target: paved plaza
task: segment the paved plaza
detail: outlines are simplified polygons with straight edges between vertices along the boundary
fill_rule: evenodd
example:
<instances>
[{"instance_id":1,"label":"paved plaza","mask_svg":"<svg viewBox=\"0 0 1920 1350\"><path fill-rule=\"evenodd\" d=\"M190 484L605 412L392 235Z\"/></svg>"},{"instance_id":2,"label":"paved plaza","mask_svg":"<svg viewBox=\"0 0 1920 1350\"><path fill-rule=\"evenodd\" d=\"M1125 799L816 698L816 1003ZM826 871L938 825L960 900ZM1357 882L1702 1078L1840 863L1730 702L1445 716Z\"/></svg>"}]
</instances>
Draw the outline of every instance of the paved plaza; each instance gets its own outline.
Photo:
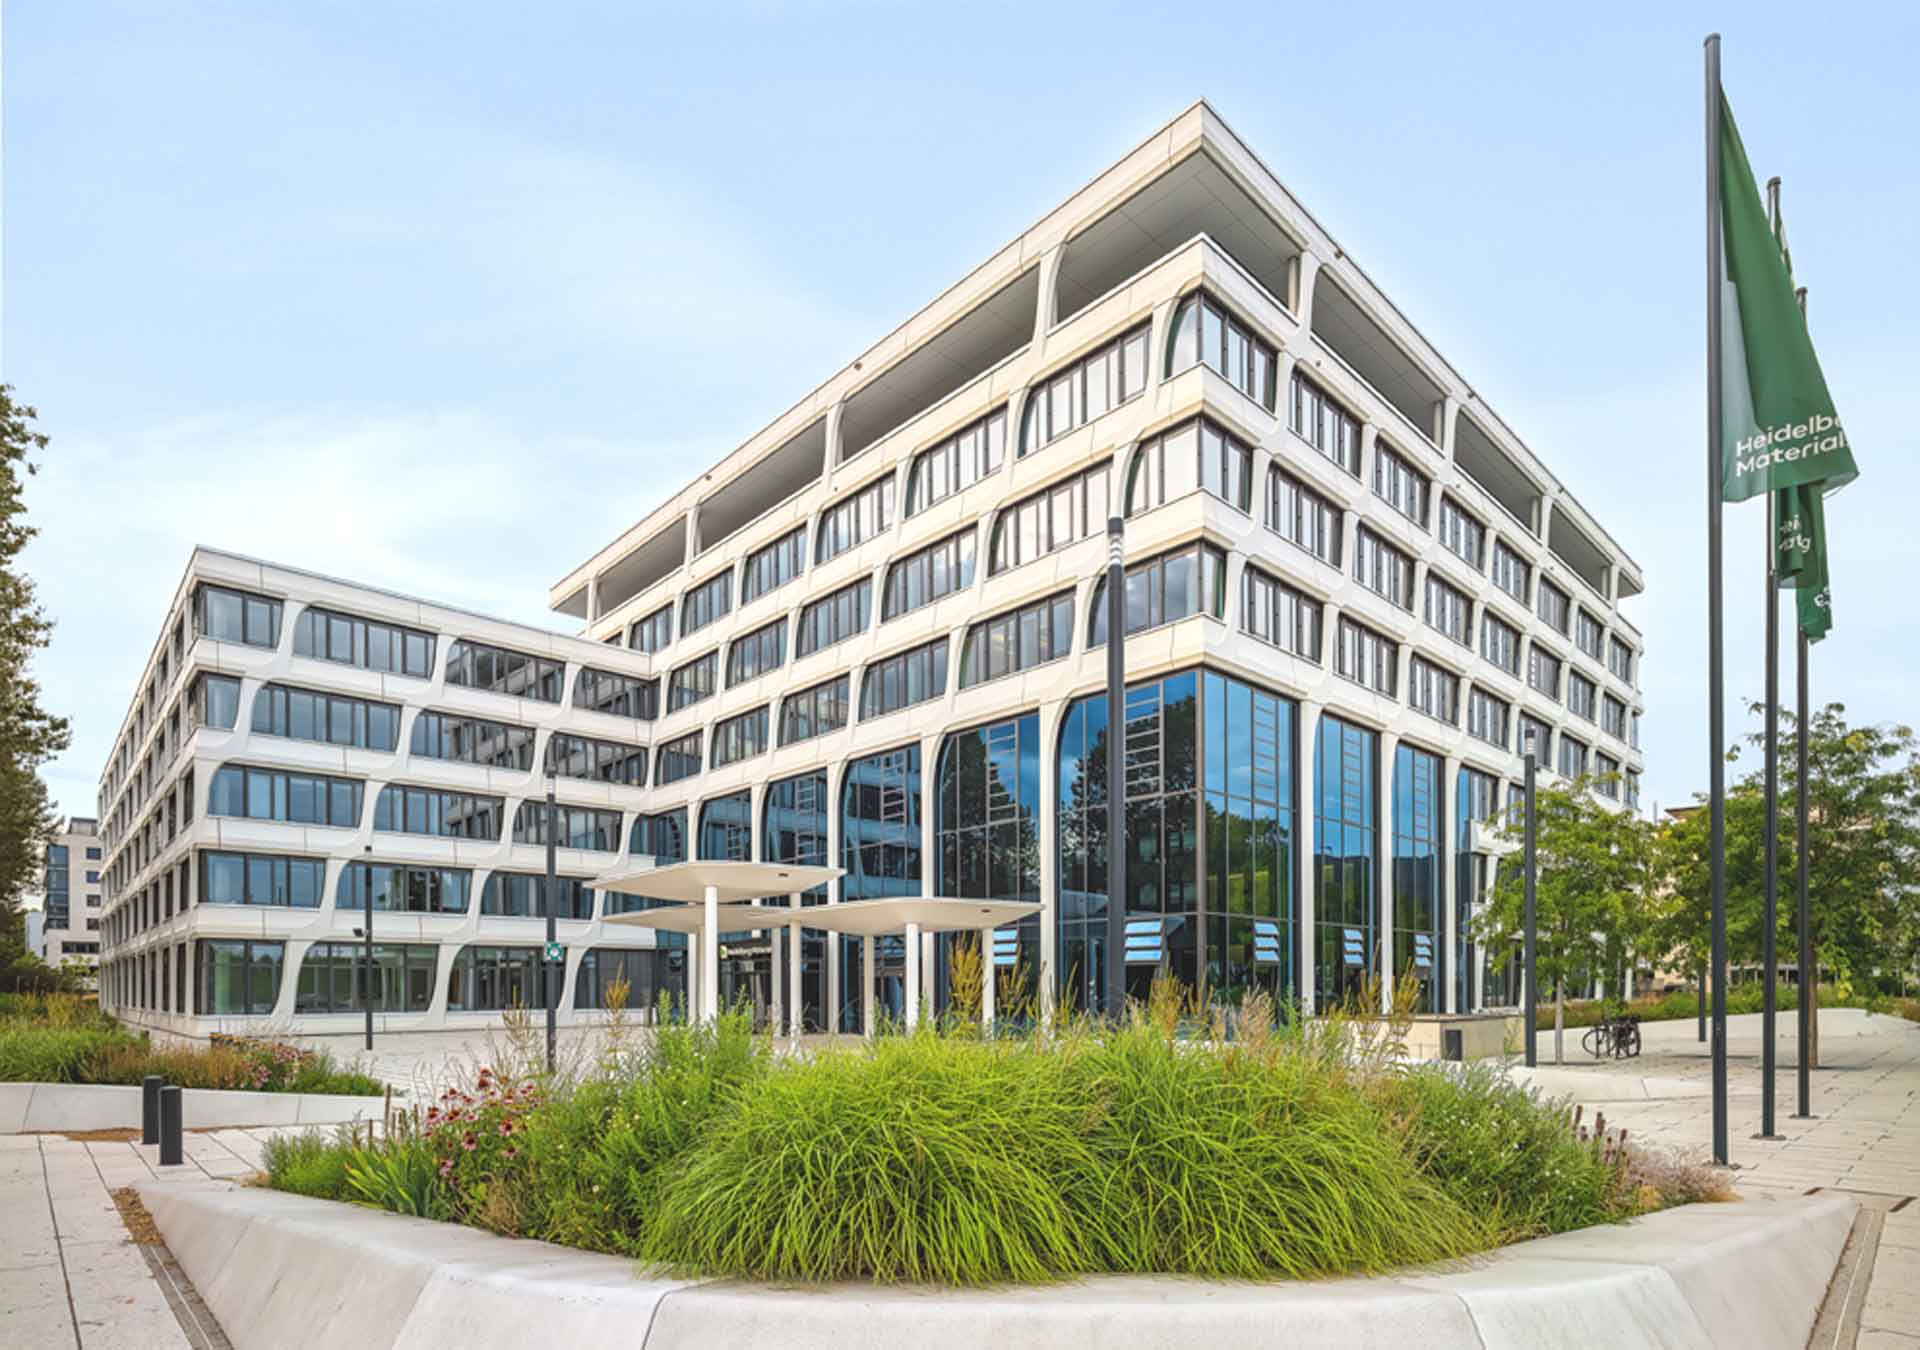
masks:
<instances>
[{"instance_id":1,"label":"paved plaza","mask_svg":"<svg viewBox=\"0 0 1920 1350\"><path fill-rule=\"evenodd\" d=\"M159 1179L245 1178L258 1170L270 1128L187 1133L183 1168L158 1170L155 1150L121 1138L76 1139L57 1134L0 1136L0 1212L9 1216L9 1245L0 1262L0 1346L219 1350L228 1343L159 1247L139 1241L116 1205L112 1193L137 1182ZM1814 1073L1813 1121L1794 1120L1793 1020L1780 1018L1778 1142L1752 1139L1760 1124L1759 1016L1730 1018L1732 1150L1738 1189L1804 1192L1817 1188L1851 1191L1887 1213L1861 1308L1857 1345L1863 1350L1920 1350L1920 1198L1900 1209L1874 1197L1920 1196L1920 1025L1843 1010L1823 1014L1823 1067ZM1532 1076L1542 1090L1583 1102L1646 1147L1671 1147L1701 1157L1710 1153L1709 1059L1691 1021L1647 1025L1644 1052L1637 1060L1580 1064L1577 1035L1570 1036L1568 1066L1542 1065ZM377 1036L372 1070L424 1100L480 1062L497 1063L517 1048L498 1034ZM602 1032L578 1029L561 1033L561 1057L598 1055L605 1047ZM335 1042L327 1048L353 1059L359 1047ZM1551 1037L1545 1033L1540 1048L1550 1061Z\"/></svg>"}]
</instances>

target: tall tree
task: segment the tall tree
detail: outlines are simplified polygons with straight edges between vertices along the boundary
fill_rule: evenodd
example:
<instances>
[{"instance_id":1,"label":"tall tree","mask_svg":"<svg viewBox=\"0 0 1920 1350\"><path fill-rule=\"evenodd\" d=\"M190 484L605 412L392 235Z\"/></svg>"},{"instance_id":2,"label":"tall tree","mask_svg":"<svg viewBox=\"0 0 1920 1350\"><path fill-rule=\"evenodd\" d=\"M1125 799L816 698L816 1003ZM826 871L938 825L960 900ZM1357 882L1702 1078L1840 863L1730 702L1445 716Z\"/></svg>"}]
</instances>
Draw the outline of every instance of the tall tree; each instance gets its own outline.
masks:
<instances>
[{"instance_id":1,"label":"tall tree","mask_svg":"<svg viewBox=\"0 0 1920 1350\"><path fill-rule=\"evenodd\" d=\"M1594 795L1592 780L1582 779L1571 784L1540 788L1536 794L1537 903L1536 908L1536 976L1540 987L1553 992L1555 1011L1555 1063L1563 1062L1565 1001L1567 984L1589 973L1623 971L1644 942L1657 879L1652 869L1652 829L1638 814L1611 807ZM1517 848L1498 865L1490 899L1474 923L1477 939L1511 963L1519 959L1524 926L1523 823L1516 818L1498 827L1503 840Z\"/></svg>"},{"instance_id":2,"label":"tall tree","mask_svg":"<svg viewBox=\"0 0 1920 1350\"><path fill-rule=\"evenodd\" d=\"M50 715L41 704L41 688L29 671L33 655L49 643L52 625L36 601L34 584L19 567L19 555L37 531L27 524L23 484L38 468L30 456L46 447L48 438L34 428L35 409L15 402L11 386L0 385L0 943L24 945L20 909L26 892L36 884L54 818L39 767L71 743L67 720Z\"/></svg>"},{"instance_id":3,"label":"tall tree","mask_svg":"<svg viewBox=\"0 0 1920 1350\"><path fill-rule=\"evenodd\" d=\"M1816 967L1804 991L1815 995L1822 971L1844 988L1876 979L1895 981L1909 973L1920 908L1920 738L1906 725L1851 725L1842 704L1832 702L1814 711L1809 724L1809 894ZM1756 765L1726 795L1729 959L1749 963L1759 959L1763 934L1765 825L1760 766ZM1667 950L1701 950L1707 922L1707 813L1700 809L1667 829L1663 851L1673 903L1664 934ZM1777 941L1782 952L1795 950L1795 777L1793 712L1782 708L1780 813L1778 822L1779 894ZM1743 739L1749 749L1762 746L1765 733L1757 730ZM1813 1064L1818 1065L1818 1004L1815 996Z\"/></svg>"}]
</instances>

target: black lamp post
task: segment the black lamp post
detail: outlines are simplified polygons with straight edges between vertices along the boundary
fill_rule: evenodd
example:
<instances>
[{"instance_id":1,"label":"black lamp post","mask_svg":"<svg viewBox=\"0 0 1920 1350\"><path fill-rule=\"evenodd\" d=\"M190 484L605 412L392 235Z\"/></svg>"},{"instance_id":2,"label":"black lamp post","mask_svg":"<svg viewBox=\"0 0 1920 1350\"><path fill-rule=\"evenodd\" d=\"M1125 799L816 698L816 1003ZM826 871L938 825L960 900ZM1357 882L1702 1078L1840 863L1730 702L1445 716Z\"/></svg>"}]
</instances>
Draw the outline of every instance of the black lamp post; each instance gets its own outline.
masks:
<instances>
[{"instance_id":1,"label":"black lamp post","mask_svg":"<svg viewBox=\"0 0 1920 1350\"><path fill-rule=\"evenodd\" d=\"M1528 731L1526 738L1525 770L1524 871L1524 970L1523 1009L1526 1065L1533 1068L1537 1063L1537 988L1536 965L1537 901L1536 775L1535 733Z\"/></svg>"},{"instance_id":2,"label":"black lamp post","mask_svg":"<svg viewBox=\"0 0 1920 1350\"><path fill-rule=\"evenodd\" d=\"M559 829L558 810L556 802L556 776L550 769L547 779L546 881L545 885L546 947L543 960L546 1043L546 1066L549 1073L554 1070L557 1037L556 1014L559 980L558 976L556 914L557 892L557 837Z\"/></svg>"},{"instance_id":3,"label":"black lamp post","mask_svg":"<svg viewBox=\"0 0 1920 1350\"><path fill-rule=\"evenodd\" d=\"M364 851L367 858L364 893L362 1002L364 1006L364 1025L365 1049L370 1052L373 1047L373 1032L374 1028L373 1001L374 956L373 949L373 879L371 871L371 845L367 845Z\"/></svg>"},{"instance_id":4,"label":"black lamp post","mask_svg":"<svg viewBox=\"0 0 1920 1350\"><path fill-rule=\"evenodd\" d=\"M1124 518L1113 514L1108 523L1107 607L1107 759L1108 869L1107 888L1106 1013L1117 1024L1125 1014L1126 866L1124 767L1125 613Z\"/></svg>"}]
</instances>

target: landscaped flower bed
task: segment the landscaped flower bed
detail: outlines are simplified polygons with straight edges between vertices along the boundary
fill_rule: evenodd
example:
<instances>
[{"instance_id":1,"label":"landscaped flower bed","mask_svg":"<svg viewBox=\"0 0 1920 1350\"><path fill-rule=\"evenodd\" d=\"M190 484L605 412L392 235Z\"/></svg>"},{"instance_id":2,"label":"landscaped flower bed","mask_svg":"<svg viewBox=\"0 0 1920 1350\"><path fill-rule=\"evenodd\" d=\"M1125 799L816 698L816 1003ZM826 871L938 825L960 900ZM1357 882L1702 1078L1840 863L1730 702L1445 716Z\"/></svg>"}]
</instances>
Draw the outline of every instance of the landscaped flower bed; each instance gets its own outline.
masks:
<instances>
[{"instance_id":1,"label":"landscaped flower bed","mask_svg":"<svg viewBox=\"0 0 1920 1350\"><path fill-rule=\"evenodd\" d=\"M188 1088L379 1096L386 1090L379 1081L354 1069L338 1067L327 1054L264 1038L230 1037L204 1048L154 1047L145 1033L133 1033L98 1011L92 1002L70 995L6 996L0 1003L0 1082L41 1082L98 1085L138 1085L148 1074L162 1075L169 1083Z\"/></svg>"},{"instance_id":2,"label":"landscaped flower bed","mask_svg":"<svg viewBox=\"0 0 1920 1350\"><path fill-rule=\"evenodd\" d=\"M1194 1026L1169 995L1116 1031L1075 1023L986 1041L964 1024L781 1060L735 1015L710 1028L664 1025L647 1041L587 1069L549 1078L491 1068L423 1113L392 1122L388 1139L313 1134L276 1141L267 1152L272 1186L635 1258L680 1273L800 1281L859 1279L967 1284L1049 1280L1103 1272L1157 1272L1252 1279L1373 1271L1445 1258L1724 1193L1719 1174L1650 1157L1488 1070L1401 1064L1390 1029L1329 1019L1276 1026L1271 1007L1250 1000L1228 1040L1222 1024Z\"/></svg>"}]
</instances>

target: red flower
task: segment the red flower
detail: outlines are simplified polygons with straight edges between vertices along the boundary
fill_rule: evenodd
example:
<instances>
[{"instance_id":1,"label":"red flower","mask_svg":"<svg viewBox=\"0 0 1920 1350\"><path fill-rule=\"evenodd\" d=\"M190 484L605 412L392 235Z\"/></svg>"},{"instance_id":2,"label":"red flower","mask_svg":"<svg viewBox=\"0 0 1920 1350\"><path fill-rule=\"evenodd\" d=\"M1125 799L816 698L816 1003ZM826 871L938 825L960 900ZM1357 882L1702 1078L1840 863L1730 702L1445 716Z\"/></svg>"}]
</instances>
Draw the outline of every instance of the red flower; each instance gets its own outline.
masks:
<instances>
[{"instance_id":1,"label":"red flower","mask_svg":"<svg viewBox=\"0 0 1920 1350\"><path fill-rule=\"evenodd\" d=\"M468 1132L464 1137L462 1143L463 1149L469 1152L473 1151L477 1146L477 1141L476 1137L472 1132Z\"/></svg>"}]
</instances>

